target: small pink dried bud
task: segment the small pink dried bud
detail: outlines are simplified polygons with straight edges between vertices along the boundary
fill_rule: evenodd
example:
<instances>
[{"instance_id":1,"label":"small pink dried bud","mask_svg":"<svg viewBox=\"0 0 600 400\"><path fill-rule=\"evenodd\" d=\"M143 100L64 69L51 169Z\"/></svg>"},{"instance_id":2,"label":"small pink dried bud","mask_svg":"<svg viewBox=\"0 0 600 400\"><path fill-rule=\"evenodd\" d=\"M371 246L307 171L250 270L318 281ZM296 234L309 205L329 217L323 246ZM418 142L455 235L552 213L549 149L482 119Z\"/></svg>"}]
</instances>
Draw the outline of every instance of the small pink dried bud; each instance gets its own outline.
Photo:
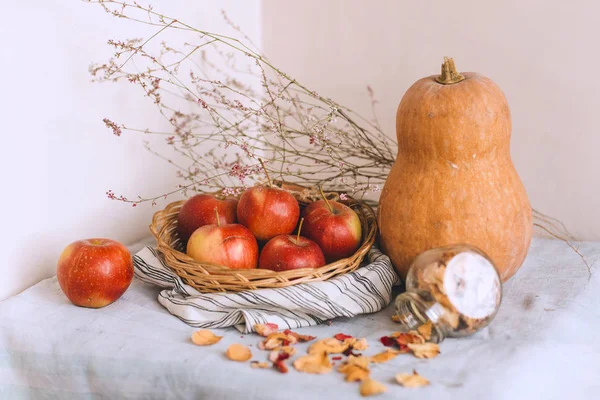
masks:
<instances>
[{"instance_id":1,"label":"small pink dried bud","mask_svg":"<svg viewBox=\"0 0 600 400\"><path fill-rule=\"evenodd\" d=\"M112 129L114 135L119 136L122 134L122 130L121 127L114 122L108 119L109 118L104 118L103 121L108 128Z\"/></svg>"}]
</instances>

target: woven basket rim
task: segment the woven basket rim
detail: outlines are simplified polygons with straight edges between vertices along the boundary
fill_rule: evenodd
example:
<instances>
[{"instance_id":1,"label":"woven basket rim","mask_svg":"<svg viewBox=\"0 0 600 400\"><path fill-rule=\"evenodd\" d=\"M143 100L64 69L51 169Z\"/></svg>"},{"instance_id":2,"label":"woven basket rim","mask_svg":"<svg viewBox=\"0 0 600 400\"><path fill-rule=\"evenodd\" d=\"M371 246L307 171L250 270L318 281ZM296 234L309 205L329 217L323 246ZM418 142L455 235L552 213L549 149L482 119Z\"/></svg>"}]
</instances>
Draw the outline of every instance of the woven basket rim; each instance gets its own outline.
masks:
<instances>
[{"instance_id":1,"label":"woven basket rim","mask_svg":"<svg viewBox=\"0 0 600 400\"><path fill-rule=\"evenodd\" d=\"M264 285L280 287L288 286L306 281L325 280L337 275L356 269L374 243L376 235L377 227L375 214L371 207L364 202L348 197L348 200L337 200L352 208L358 214L361 221L362 235L361 244L354 254L349 257L338 260L318 268L307 268L284 271L279 272L265 269L232 269L222 266L197 261L173 246L172 243L183 243L178 239L176 225L172 223L175 219L179 209L186 200L179 200L168 204L165 208L154 213L150 227L151 232L157 241L157 249L162 255L167 266L192 286L201 291L201 288L210 291L235 291L260 288ZM294 185L295 190L285 189L297 198L301 205L309 202L301 198L300 191L306 192L307 188ZM339 192L330 192L326 193L327 198L339 198ZM212 195L219 195L219 192L213 192ZM164 222L170 219L171 224Z\"/></svg>"}]
</instances>

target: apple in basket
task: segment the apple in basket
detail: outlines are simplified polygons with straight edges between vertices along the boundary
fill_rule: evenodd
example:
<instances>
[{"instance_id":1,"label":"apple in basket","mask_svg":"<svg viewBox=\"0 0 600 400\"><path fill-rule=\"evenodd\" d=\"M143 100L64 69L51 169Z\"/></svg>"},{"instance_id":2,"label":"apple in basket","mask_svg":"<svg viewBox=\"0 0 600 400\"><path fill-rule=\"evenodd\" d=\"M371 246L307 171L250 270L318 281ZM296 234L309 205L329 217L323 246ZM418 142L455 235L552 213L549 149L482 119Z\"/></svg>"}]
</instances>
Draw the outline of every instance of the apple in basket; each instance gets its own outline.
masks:
<instances>
[{"instance_id":1,"label":"apple in basket","mask_svg":"<svg viewBox=\"0 0 600 400\"><path fill-rule=\"evenodd\" d=\"M282 189L271 186L255 186L246 190L240 197L237 208L237 216L240 223L247 227L255 236L259 241L267 241L281 234L289 234L293 232L298 222L300 211L298 201L288 192Z\"/></svg>"},{"instance_id":2,"label":"apple in basket","mask_svg":"<svg viewBox=\"0 0 600 400\"><path fill-rule=\"evenodd\" d=\"M268 241L260 253L259 268L272 270L277 272L303 268L317 268L325 265L325 259L322 251L315 242L300 235L303 223L301 219L297 235L279 235Z\"/></svg>"},{"instance_id":3,"label":"apple in basket","mask_svg":"<svg viewBox=\"0 0 600 400\"><path fill-rule=\"evenodd\" d=\"M179 236L184 242L187 241L194 231L201 226L212 224L216 224L216 220L215 207L218 211L220 224L232 224L236 222L237 199L229 199L221 200L210 194L198 194L185 201L178 214L177 228Z\"/></svg>"},{"instance_id":4,"label":"apple in basket","mask_svg":"<svg viewBox=\"0 0 600 400\"><path fill-rule=\"evenodd\" d=\"M91 239L75 241L67 246L60 255L57 265L57 279L62 290L71 302L79 306L93 308L100 308L110 304L120 298L130 285L134 275L134 270L131 255L127 247L116 241L108 239L96 239Z\"/></svg>"},{"instance_id":5,"label":"apple in basket","mask_svg":"<svg viewBox=\"0 0 600 400\"><path fill-rule=\"evenodd\" d=\"M197 229L190 237L187 244L187 254L194 259L198 261L216 265L224 266L233 269L252 269L257 268L258 256L258 244L252 232L242 225L238 224L221 224L217 209L212 211L217 215L217 224L205 225Z\"/></svg>"},{"instance_id":6,"label":"apple in basket","mask_svg":"<svg viewBox=\"0 0 600 400\"><path fill-rule=\"evenodd\" d=\"M304 225L304 236L316 242L322 250L328 263L350 256L357 250L360 245L361 239L361 222L356 212L349 207L336 201L328 200L322 192L323 200L316 201L309 204L304 209L302 215L305 220Z\"/></svg>"}]
</instances>

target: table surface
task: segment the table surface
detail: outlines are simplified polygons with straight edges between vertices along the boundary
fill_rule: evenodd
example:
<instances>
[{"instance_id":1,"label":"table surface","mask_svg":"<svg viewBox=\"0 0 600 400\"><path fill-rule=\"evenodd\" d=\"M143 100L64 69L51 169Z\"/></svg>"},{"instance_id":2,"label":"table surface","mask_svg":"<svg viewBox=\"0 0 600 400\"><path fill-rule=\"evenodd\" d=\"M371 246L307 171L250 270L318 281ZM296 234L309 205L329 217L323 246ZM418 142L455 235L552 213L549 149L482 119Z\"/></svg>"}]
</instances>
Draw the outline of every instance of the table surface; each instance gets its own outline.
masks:
<instances>
[{"instance_id":1,"label":"table surface","mask_svg":"<svg viewBox=\"0 0 600 400\"><path fill-rule=\"evenodd\" d=\"M189 338L194 329L169 314L157 301L158 288L136 281L119 301L103 309L95 310L75 307L63 296L55 277L39 283L20 294L0 303L0 398L69 399L93 398L198 399L310 399L360 398L358 383L345 383L341 374L312 375L300 373L291 368L287 375L271 370L253 369L246 363L236 363L225 359L224 352L228 345L236 342L251 345L256 360L264 360L267 353L255 348L260 338L255 335L243 335L234 329L214 330L225 337L218 344L206 347L193 346ZM592 266L592 278L578 255L560 241L535 238L524 266L504 287L504 300L497 317L488 328L469 338L448 339L441 344L441 355L434 359L422 360L409 355L402 355L386 363L373 366L371 376L387 385L388 392L376 398L448 399L559 399L589 396L600 392L600 276L596 261L600 256L600 243L578 243L581 252ZM389 319L393 309L389 307L379 312L350 319L337 319L328 324L296 331L325 338L340 332L368 339L370 347L364 354L374 354L384 349L378 339L396 330L396 325ZM394 374L415 369L432 382L429 387L407 390L394 383ZM305 353L305 345L299 345L299 354ZM131 248L139 250L143 242Z\"/></svg>"}]
</instances>

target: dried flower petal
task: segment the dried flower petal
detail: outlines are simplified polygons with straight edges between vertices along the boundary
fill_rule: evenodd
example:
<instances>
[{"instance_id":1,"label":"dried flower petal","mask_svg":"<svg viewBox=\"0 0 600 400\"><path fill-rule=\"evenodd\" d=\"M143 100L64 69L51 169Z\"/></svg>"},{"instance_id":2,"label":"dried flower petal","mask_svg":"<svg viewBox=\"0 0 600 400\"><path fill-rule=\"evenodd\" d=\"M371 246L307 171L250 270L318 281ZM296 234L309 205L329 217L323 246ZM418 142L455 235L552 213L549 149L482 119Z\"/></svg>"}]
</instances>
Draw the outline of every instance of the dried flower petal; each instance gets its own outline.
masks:
<instances>
[{"instance_id":1,"label":"dried flower petal","mask_svg":"<svg viewBox=\"0 0 600 400\"><path fill-rule=\"evenodd\" d=\"M345 363L341 365L338 369L339 370L337 371L344 372L344 370L345 366L352 365L356 365L363 368L364 369L368 369L368 368L370 361L368 357L362 356L354 357L356 356L349 356Z\"/></svg>"},{"instance_id":2,"label":"dried flower petal","mask_svg":"<svg viewBox=\"0 0 600 400\"><path fill-rule=\"evenodd\" d=\"M357 356L355 357L361 356L361 353L358 353L354 352L352 347L350 345L343 353L344 355L349 356Z\"/></svg>"},{"instance_id":3,"label":"dried flower petal","mask_svg":"<svg viewBox=\"0 0 600 400\"><path fill-rule=\"evenodd\" d=\"M411 352L407 345L399 344L399 353L403 354Z\"/></svg>"},{"instance_id":4,"label":"dried flower petal","mask_svg":"<svg viewBox=\"0 0 600 400\"><path fill-rule=\"evenodd\" d=\"M264 324L256 324L254 325L254 329L258 335L265 337L277 332L279 328L277 324L271 323L268 323Z\"/></svg>"},{"instance_id":5,"label":"dried flower petal","mask_svg":"<svg viewBox=\"0 0 600 400\"><path fill-rule=\"evenodd\" d=\"M421 376L413 369L413 374L406 374L402 373L396 374L395 378L398 383L404 387L411 388L426 386L431 383L425 378Z\"/></svg>"},{"instance_id":6,"label":"dried flower petal","mask_svg":"<svg viewBox=\"0 0 600 400\"><path fill-rule=\"evenodd\" d=\"M426 323L422 325L417 328L418 333L427 341L431 339L432 326L432 322L431 321L427 321Z\"/></svg>"},{"instance_id":7,"label":"dried flower petal","mask_svg":"<svg viewBox=\"0 0 600 400\"><path fill-rule=\"evenodd\" d=\"M281 360L273 363L274 367L281 373L286 373L288 372L288 368L284 361L282 360Z\"/></svg>"},{"instance_id":8,"label":"dried flower petal","mask_svg":"<svg viewBox=\"0 0 600 400\"><path fill-rule=\"evenodd\" d=\"M343 333L339 333L335 335L334 334L334 338L340 341L344 341L346 339L353 338L353 336L344 334Z\"/></svg>"},{"instance_id":9,"label":"dried flower petal","mask_svg":"<svg viewBox=\"0 0 600 400\"><path fill-rule=\"evenodd\" d=\"M360 394L363 396L368 396L380 394L386 392L387 390L386 386L372 379L367 379L361 384L360 389Z\"/></svg>"},{"instance_id":10,"label":"dried flower petal","mask_svg":"<svg viewBox=\"0 0 600 400\"><path fill-rule=\"evenodd\" d=\"M421 358L433 358L437 356L440 352L438 344L432 343L416 344L410 343L406 344L416 357Z\"/></svg>"},{"instance_id":11,"label":"dried flower petal","mask_svg":"<svg viewBox=\"0 0 600 400\"><path fill-rule=\"evenodd\" d=\"M307 335L302 335L294 332L290 330L284 330L283 334L294 337L297 341L298 342L305 342L313 340L317 337L313 336Z\"/></svg>"},{"instance_id":12,"label":"dried flower petal","mask_svg":"<svg viewBox=\"0 0 600 400\"><path fill-rule=\"evenodd\" d=\"M397 343L394 337L390 336L384 336L380 338L381 343L385 346L387 347L391 347L397 345Z\"/></svg>"},{"instance_id":13,"label":"dried flower petal","mask_svg":"<svg viewBox=\"0 0 600 400\"><path fill-rule=\"evenodd\" d=\"M352 345L353 349L360 351L362 351L366 350L369 346L367 341L366 338L360 338Z\"/></svg>"},{"instance_id":14,"label":"dried flower petal","mask_svg":"<svg viewBox=\"0 0 600 400\"><path fill-rule=\"evenodd\" d=\"M258 347L262 350L272 350L277 349L283 346L287 346L288 345L297 343L297 339L293 336L288 335L284 333L274 333L267 336L263 341L259 343Z\"/></svg>"},{"instance_id":15,"label":"dried flower petal","mask_svg":"<svg viewBox=\"0 0 600 400\"><path fill-rule=\"evenodd\" d=\"M354 364L346 364L342 366L337 370L345 374L345 381L350 382L363 381L369 378L370 372L368 368L364 368L358 365Z\"/></svg>"},{"instance_id":16,"label":"dried flower petal","mask_svg":"<svg viewBox=\"0 0 600 400\"><path fill-rule=\"evenodd\" d=\"M251 365L252 368L270 368L271 366L271 364L267 362L252 361L250 365Z\"/></svg>"},{"instance_id":17,"label":"dried flower petal","mask_svg":"<svg viewBox=\"0 0 600 400\"><path fill-rule=\"evenodd\" d=\"M215 344L219 342L222 338L222 336L216 336L212 331L208 330L198 330L193 333L191 337L192 342L197 345L202 346Z\"/></svg>"},{"instance_id":18,"label":"dried flower petal","mask_svg":"<svg viewBox=\"0 0 600 400\"><path fill-rule=\"evenodd\" d=\"M319 353L311 354L300 357L294 361L293 365L296 370L307 373L320 374L329 373L332 369L332 365L325 351Z\"/></svg>"},{"instance_id":19,"label":"dried flower petal","mask_svg":"<svg viewBox=\"0 0 600 400\"><path fill-rule=\"evenodd\" d=\"M392 321L397 323L401 322L401 320L399 316L395 314L394 313L391 317Z\"/></svg>"},{"instance_id":20,"label":"dried flower petal","mask_svg":"<svg viewBox=\"0 0 600 400\"><path fill-rule=\"evenodd\" d=\"M281 353L277 350L273 350L269 355L268 360L274 363L278 361L284 361L284 360L289 358L289 354L285 353Z\"/></svg>"},{"instance_id":21,"label":"dried flower petal","mask_svg":"<svg viewBox=\"0 0 600 400\"><path fill-rule=\"evenodd\" d=\"M252 354L250 350L247 346L240 344L231 344L226 351L226 355L230 360L244 362L249 360L252 358Z\"/></svg>"},{"instance_id":22,"label":"dried flower petal","mask_svg":"<svg viewBox=\"0 0 600 400\"><path fill-rule=\"evenodd\" d=\"M289 346L285 346L278 349L271 351L270 355L269 356L269 360L274 363L278 361L282 361L287 359L291 357L295 354L296 350L296 348Z\"/></svg>"},{"instance_id":23,"label":"dried flower petal","mask_svg":"<svg viewBox=\"0 0 600 400\"><path fill-rule=\"evenodd\" d=\"M401 354L401 352L389 349L386 349L386 350L382 352L370 357L370 362L377 363L383 363L388 361L394 358L400 354Z\"/></svg>"},{"instance_id":24,"label":"dried flower petal","mask_svg":"<svg viewBox=\"0 0 600 400\"><path fill-rule=\"evenodd\" d=\"M309 347L308 352L310 354L318 354L322 352L329 354L341 354L349 348L349 343L343 343L339 341L334 338L327 338L322 340L321 340L314 343Z\"/></svg>"}]
</instances>

